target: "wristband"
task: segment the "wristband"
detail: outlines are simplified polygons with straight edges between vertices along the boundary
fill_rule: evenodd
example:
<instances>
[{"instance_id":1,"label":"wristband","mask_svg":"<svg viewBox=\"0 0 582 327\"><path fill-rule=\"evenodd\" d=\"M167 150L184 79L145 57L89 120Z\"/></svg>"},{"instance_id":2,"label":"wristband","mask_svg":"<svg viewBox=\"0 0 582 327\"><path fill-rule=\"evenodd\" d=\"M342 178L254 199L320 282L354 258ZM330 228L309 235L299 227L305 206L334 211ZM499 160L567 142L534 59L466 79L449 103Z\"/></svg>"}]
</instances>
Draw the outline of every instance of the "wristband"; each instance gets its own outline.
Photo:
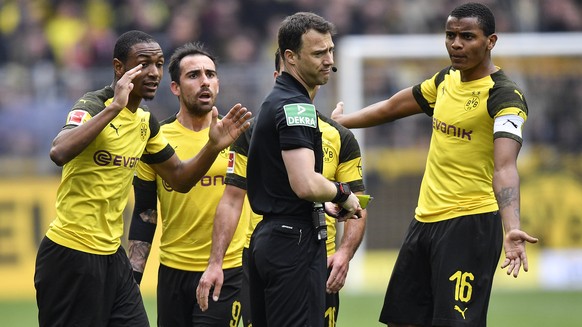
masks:
<instances>
[{"instance_id":1,"label":"wristband","mask_svg":"<svg viewBox=\"0 0 582 327\"><path fill-rule=\"evenodd\" d=\"M346 183L334 182L336 183L334 183L337 189L337 192L335 196L331 201L331 202L336 203L342 203L346 201L351 193L350 186Z\"/></svg>"}]
</instances>

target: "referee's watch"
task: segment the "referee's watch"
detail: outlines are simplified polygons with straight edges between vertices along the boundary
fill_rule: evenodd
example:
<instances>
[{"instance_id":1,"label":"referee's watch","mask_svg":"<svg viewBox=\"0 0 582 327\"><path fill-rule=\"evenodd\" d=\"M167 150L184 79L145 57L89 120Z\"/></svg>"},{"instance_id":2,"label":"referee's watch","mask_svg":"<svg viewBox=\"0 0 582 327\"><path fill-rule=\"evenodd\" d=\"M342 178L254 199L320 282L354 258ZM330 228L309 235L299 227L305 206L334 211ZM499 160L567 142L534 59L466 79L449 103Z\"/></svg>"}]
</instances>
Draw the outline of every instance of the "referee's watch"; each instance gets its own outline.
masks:
<instances>
[{"instance_id":1,"label":"referee's watch","mask_svg":"<svg viewBox=\"0 0 582 327\"><path fill-rule=\"evenodd\" d=\"M335 182L335 187L336 185L337 191L336 195L331 201L331 202L336 203L342 203L346 201L349 197L350 194L352 193L348 184L346 183Z\"/></svg>"}]
</instances>

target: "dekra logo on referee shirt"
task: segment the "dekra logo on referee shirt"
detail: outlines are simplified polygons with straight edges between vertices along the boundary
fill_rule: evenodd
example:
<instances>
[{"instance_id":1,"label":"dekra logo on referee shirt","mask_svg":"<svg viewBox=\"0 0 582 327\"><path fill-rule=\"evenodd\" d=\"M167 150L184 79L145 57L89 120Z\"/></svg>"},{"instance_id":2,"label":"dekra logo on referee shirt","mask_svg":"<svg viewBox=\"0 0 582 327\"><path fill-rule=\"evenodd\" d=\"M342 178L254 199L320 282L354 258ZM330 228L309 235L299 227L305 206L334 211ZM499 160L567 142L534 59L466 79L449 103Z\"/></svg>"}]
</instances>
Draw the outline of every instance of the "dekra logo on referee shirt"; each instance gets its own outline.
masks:
<instances>
[{"instance_id":1,"label":"dekra logo on referee shirt","mask_svg":"<svg viewBox=\"0 0 582 327\"><path fill-rule=\"evenodd\" d=\"M317 116L314 104L302 103L297 104L288 104L283 107L285 113L287 125L290 126L304 126L309 127L316 128L317 124Z\"/></svg>"}]
</instances>

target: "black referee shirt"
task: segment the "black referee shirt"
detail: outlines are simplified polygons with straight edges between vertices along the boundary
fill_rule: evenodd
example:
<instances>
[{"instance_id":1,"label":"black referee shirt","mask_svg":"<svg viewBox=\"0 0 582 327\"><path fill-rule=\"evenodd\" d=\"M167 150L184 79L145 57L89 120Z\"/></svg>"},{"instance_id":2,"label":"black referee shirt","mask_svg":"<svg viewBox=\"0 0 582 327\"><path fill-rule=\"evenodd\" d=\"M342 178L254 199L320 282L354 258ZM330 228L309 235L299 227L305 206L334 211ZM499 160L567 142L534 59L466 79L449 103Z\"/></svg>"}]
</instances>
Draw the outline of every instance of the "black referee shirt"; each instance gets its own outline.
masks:
<instances>
[{"instance_id":1,"label":"black referee shirt","mask_svg":"<svg viewBox=\"0 0 582 327\"><path fill-rule=\"evenodd\" d=\"M317 121L317 112L304 86L288 73L284 72L276 80L275 85L262 104L254 126L250 144L247 169L247 183L249 200L253 211L268 218L272 216L295 217L310 221L313 203L299 198L292 190L281 154L281 150L290 150L300 148L308 148L314 150L316 162L314 170L322 173L323 159L321 135Z\"/></svg>"}]
</instances>

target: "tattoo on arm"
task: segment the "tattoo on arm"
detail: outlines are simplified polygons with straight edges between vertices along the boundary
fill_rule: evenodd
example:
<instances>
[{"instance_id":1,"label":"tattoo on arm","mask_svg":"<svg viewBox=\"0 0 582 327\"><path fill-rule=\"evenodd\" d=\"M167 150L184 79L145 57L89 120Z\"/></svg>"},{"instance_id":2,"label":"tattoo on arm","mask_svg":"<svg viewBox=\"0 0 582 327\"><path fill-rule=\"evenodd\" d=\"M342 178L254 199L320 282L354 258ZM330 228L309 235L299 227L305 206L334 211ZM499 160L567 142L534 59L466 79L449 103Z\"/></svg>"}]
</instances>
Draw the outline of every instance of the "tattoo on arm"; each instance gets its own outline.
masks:
<instances>
[{"instance_id":1,"label":"tattoo on arm","mask_svg":"<svg viewBox=\"0 0 582 327\"><path fill-rule=\"evenodd\" d=\"M496 194L497 202L498 202L499 210L501 210L511 205L511 203L517 200L517 190L513 187L506 187L508 188L504 188ZM516 212L519 213L519 207Z\"/></svg>"},{"instance_id":2,"label":"tattoo on arm","mask_svg":"<svg viewBox=\"0 0 582 327\"><path fill-rule=\"evenodd\" d=\"M131 265L133 270L139 272L143 273L145 268L146 263L151 249L151 244L143 241L132 240L129 245L129 256Z\"/></svg>"},{"instance_id":3,"label":"tattoo on arm","mask_svg":"<svg viewBox=\"0 0 582 327\"><path fill-rule=\"evenodd\" d=\"M157 210L153 209L148 209L146 210L140 214L140 218L145 222L148 223L157 224Z\"/></svg>"}]
</instances>

